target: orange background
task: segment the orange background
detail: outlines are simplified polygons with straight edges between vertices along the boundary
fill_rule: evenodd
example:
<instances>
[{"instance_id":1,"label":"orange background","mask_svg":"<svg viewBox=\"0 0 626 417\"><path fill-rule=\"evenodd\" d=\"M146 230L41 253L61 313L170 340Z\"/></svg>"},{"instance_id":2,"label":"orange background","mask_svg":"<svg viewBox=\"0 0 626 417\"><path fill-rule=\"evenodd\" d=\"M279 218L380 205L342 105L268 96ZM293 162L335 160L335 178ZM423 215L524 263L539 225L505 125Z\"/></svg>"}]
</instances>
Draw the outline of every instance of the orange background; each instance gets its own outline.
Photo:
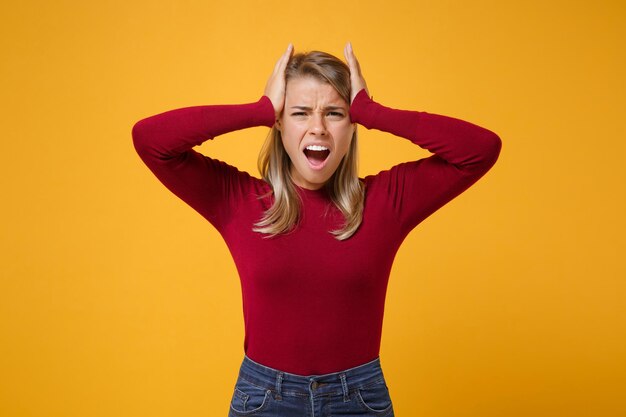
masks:
<instances>
[{"instance_id":1,"label":"orange background","mask_svg":"<svg viewBox=\"0 0 626 417\"><path fill-rule=\"evenodd\" d=\"M210 224L161 185L135 154L130 134L134 122L159 112L193 105L256 102L277 59L291 41L298 51L320 49L341 57L344 44L351 40L371 93L383 105L459 117L497 132L504 142L499 161L478 183L423 222L409 236L397 255L388 289L381 357L397 416L460 417L626 416L625 207L625 37L626 5L616 1L397 1L235 2L179 1L44 2L31 0L0 5L2 169L0 317L0 416L128 417L167 417L226 416L243 351L243 317L238 276L225 244ZM361 175L430 154L401 138L361 128ZM257 175L256 158L268 128L253 128L219 137L197 149Z\"/></svg>"}]
</instances>

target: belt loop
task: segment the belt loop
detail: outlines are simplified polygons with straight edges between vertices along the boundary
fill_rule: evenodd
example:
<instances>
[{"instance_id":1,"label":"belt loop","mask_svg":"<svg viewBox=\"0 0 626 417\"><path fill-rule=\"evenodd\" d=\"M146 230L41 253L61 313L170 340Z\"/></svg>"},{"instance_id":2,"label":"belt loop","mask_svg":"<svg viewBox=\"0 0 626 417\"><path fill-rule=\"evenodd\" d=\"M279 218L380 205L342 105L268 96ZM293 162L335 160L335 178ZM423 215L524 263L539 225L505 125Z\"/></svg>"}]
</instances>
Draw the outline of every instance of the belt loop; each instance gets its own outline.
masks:
<instances>
[{"instance_id":1,"label":"belt loop","mask_svg":"<svg viewBox=\"0 0 626 417\"><path fill-rule=\"evenodd\" d=\"M275 399L279 401L283 400L282 399L281 392L281 387L283 376L283 372L279 372L277 375L276 382L276 391L277 393Z\"/></svg>"},{"instance_id":2,"label":"belt loop","mask_svg":"<svg viewBox=\"0 0 626 417\"><path fill-rule=\"evenodd\" d=\"M346 376L345 373L341 373L340 375L341 383L342 381L343 395L343 400L344 402L348 402L350 400L349 397L349 393L347 384L346 380Z\"/></svg>"}]
</instances>

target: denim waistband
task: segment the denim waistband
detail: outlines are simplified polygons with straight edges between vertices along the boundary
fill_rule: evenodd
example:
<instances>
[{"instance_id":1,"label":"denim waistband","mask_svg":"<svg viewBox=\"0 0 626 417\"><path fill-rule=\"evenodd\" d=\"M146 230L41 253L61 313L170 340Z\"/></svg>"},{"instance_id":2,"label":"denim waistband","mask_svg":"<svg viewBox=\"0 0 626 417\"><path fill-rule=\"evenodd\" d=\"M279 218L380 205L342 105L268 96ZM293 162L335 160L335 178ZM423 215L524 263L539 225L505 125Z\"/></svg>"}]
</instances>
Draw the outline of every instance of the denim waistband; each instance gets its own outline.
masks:
<instances>
[{"instance_id":1,"label":"denim waistband","mask_svg":"<svg viewBox=\"0 0 626 417\"><path fill-rule=\"evenodd\" d=\"M239 371L239 377L247 380L251 383L273 392L279 399L281 395L337 395L342 394L347 398L350 392L384 380L383 374L380 362L380 357L361 365L332 373L306 376L285 372L257 363L244 354L244 358Z\"/></svg>"}]
</instances>

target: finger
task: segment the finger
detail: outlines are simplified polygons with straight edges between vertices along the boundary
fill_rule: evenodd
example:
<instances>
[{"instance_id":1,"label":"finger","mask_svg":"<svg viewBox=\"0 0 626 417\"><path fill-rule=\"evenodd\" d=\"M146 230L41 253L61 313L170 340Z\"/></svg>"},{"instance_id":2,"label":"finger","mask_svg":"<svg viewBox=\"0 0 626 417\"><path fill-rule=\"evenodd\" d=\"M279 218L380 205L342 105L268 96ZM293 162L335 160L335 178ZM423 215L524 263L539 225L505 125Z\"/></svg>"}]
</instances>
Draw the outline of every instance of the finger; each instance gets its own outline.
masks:
<instances>
[{"instance_id":1,"label":"finger","mask_svg":"<svg viewBox=\"0 0 626 417\"><path fill-rule=\"evenodd\" d=\"M350 66L352 66L353 62L353 56L351 48L350 42L348 42L345 47L345 52L346 58Z\"/></svg>"},{"instance_id":2,"label":"finger","mask_svg":"<svg viewBox=\"0 0 626 417\"><path fill-rule=\"evenodd\" d=\"M277 72L284 55L284 52L277 60L274 67L274 73L276 73Z\"/></svg>"},{"instance_id":3,"label":"finger","mask_svg":"<svg viewBox=\"0 0 626 417\"><path fill-rule=\"evenodd\" d=\"M354 53L351 43L349 43L348 46L348 52L350 59L350 64L351 72L352 72L356 75L360 76L361 74L359 62Z\"/></svg>"},{"instance_id":4,"label":"finger","mask_svg":"<svg viewBox=\"0 0 626 417\"><path fill-rule=\"evenodd\" d=\"M290 43L286 51L283 55L281 65L281 73L286 68L287 64L293 53L294 48L292 44Z\"/></svg>"},{"instance_id":5,"label":"finger","mask_svg":"<svg viewBox=\"0 0 626 417\"><path fill-rule=\"evenodd\" d=\"M274 68L274 73L279 73L284 66L286 66L286 64L290 56L293 51L293 46L290 42L287 48L287 49L281 56L277 61Z\"/></svg>"},{"instance_id":6,"label":"finger","mask_svg":"<svg viewBox=\"0 0 626 417\"><path fill-rule=\"evenodd\" d=\"M353 65L354 65L359 75L362 75L361 70L360 64L354 53L351 43L349 44L350 54L353 61Z\"/></svg>"},{"instance_id":7,"label":"finger","mask_svg":"<svg viewBox=\"0 0 626 417\"><path fill-rule=\"evenodd\" d=\"M287 46L287 50L283 53L283 55L279 61L279 63L278 68L281 72L285 70L285 67L287 67L287 62L289 62L289 58L291 58L291 54L293 53L293 46L291 43Z\"/></svg>"}]
</instances>

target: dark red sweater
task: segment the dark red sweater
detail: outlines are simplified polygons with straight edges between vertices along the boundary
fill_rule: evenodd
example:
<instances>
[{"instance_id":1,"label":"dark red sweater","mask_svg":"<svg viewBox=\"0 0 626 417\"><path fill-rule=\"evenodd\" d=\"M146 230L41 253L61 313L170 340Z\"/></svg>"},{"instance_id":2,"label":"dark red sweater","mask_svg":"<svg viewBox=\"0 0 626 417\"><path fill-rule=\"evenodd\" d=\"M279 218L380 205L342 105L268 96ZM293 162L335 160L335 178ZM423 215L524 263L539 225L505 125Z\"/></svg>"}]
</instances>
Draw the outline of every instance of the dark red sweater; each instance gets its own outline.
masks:
<instances>
[{"instance_id":1,"label":"dark red sweater","mask_svg":"<svg viewBox=\"0 0 626 417\"><path fill-rule=\"evenodd\" d=\"M223 162L195 151L193 147L224 133L255 126L273 126L274 110L269 97L263 96L258 102L238 105L203 105L172 110L143 119L134 125L132 132L135 149L145 164L167 188L207 219L220 233L230 250L240 276L243 300L245 327L244 350L248 357L264 365L300 375L331 373L371 361L379 355L386 290L392 262L401 243L409 232L424 219L472 185L492 167L500 153L501 139L491 131L459 119L423 112L391 109L373 101L362 89L351 104L350 119L369 129L378 129L407 139L435 154L418 160L401 163L388 170L363 178L366 188L363 220L357 232L347 240L338 241L328 231L340 228L344 219L327 197L323 189L314 191L297 187L303 201L301 222L294 232L272 238L251 230L271 203L271 196L261 201L256 197L270 190L266 182Z\"/></svg>"}]
</instances>

